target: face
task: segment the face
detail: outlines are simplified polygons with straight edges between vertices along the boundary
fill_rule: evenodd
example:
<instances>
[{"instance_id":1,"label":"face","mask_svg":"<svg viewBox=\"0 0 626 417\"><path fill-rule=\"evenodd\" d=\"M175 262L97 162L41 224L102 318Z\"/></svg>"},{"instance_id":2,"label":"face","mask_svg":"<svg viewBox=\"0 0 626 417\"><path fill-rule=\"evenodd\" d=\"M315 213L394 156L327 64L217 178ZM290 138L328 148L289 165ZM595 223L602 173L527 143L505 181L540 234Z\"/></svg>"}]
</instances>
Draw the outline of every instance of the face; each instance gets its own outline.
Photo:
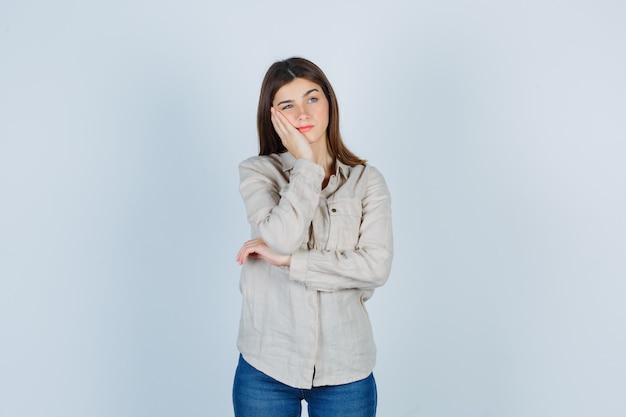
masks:
<instances>
[{"instance_id":1,"label":"face","mask_svg":"<svg viewBox=\"0 0 626 417\"><path fill-rule=\"evenodd\" d=\"M326 145L326 134L329 121L329 103L320 86L313 82L303 78L297 78L280 88L277 92L272 103L273 107L285 115L289 122L305 136L311 144L318 143Z\"/></svg>"}]
</instances>

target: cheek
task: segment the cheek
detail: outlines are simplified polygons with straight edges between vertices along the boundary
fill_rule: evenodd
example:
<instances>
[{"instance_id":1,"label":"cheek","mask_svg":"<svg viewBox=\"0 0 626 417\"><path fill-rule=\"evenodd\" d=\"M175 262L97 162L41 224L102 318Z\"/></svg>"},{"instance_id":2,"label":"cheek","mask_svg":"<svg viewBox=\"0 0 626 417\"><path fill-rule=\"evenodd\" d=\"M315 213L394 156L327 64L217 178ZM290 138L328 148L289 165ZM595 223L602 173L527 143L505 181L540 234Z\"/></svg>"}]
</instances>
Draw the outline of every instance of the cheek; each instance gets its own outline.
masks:
<instances>
[{"instance_id":1,"label":"cheek","mask_svg":"<svg viewBox=\"0 0 626 417\"><path fill-rule=\"evenodd\" d=\"M298 124L297 116L291 112L290 112L286 114L284 113L287 119L291 125L295 126L299 125Z\"/></svg>"},{"instance_id":2,"label":"cheek","mask_svg":"<svg viewBox=\"0 0 626 417\"><path fill-rule=\"evenodd\" d=\"M329 115L327 110L324 111L320 111L320 112L318 115L318 120L323 121L327 127L329 120Z\"/></svg>"},{"instance_id":3,"label":"cheek","mask_svg":"<svg viewBox=\"0 0 626 417\"><path fill-rule=\"evenodd\" d=\"M325 107L324 105L322 110L321 108L320 114L321 118L325 120L328 125L329 117L329 106L327 102Z\"/></svg>"},{"instance_id":4,"label":"cheek","mask_svg":"<svg viewBox=\"0 0 626 417\"><path fill-rule=\"evenodd\" d=\"M316 107L315 105L313 112L317 119L319 119L328 118L329 110L329 106L325 103L319 103Z\"/></svg>"}]
</instances>

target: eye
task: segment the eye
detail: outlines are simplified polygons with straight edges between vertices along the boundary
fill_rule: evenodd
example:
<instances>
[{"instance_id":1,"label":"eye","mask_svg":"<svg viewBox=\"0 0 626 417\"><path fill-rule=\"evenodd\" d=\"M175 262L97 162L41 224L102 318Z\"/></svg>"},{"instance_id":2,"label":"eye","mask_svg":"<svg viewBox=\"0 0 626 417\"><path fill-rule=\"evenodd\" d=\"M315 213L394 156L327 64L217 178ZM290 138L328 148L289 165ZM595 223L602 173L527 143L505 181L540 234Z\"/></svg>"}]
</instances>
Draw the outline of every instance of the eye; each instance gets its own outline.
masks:
<instances>
[{"instance_id":1,"label":"eye","mask_svg":"<svg viewBox=\"0 0 626 417\"><path fill-rule=\"evenodd\" d=\"M316 97L313 97L309 98L308 102L310 103L314 103L318 101L318 98Z\"/></svg>"},{"instance_id":2,"label":"eye","mask_svg":"<svg viewBox=\"0 0 626 417\"><path fill-rule=\"evenodd\" d=\"M286 104L286 105L282 107L282 110L287 110L292 108L294 106L290 104Z\"/></svg>"}]
</instances>

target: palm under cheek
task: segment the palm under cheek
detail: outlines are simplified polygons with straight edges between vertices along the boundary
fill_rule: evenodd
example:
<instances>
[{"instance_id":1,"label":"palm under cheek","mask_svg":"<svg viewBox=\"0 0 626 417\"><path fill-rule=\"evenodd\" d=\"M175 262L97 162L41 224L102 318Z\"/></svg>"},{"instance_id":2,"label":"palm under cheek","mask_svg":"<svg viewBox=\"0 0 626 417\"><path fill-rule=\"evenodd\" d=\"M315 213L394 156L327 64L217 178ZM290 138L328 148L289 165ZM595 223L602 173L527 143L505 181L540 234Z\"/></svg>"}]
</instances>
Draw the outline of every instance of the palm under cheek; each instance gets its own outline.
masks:
<instances>
[{"instance_id":1,"label":"palm under cheek","mask_svg":"<svg viewBox=\"0 0 626 417\"><path fill-rule=\"evenodd\" d=\"M297 124L297 120L291 115L286 115L285 118L285 122L292 126L292 127L296 128Z\"/></svg>"}]
</instances>

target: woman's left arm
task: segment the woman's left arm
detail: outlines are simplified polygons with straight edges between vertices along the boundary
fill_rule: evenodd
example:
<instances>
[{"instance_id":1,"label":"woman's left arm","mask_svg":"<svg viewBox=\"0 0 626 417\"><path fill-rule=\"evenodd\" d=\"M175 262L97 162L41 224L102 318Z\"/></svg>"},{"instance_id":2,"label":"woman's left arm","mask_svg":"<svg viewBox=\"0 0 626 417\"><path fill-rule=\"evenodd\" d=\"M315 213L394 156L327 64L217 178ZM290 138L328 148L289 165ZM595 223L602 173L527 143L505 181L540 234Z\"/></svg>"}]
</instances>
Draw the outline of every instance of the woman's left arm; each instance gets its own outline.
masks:
<instances>
[{"instance_id":1,"label":"woman's left arm","mask_svg":"<svg viewBox=\"0 0 626 417\"><path fill-rule=\"evenodd\" d=\"M384 179L380 173L372 167L367 167L370 171L362 202L362 216L357 246L350 250L298 250L291 255L290 266L290 279L304 283L307 287L329 292L345 289L358 288L369 289L381 286L387 281L391 269L393 254L393 244L390 195Z\"/></svg>"}]
</instances>

